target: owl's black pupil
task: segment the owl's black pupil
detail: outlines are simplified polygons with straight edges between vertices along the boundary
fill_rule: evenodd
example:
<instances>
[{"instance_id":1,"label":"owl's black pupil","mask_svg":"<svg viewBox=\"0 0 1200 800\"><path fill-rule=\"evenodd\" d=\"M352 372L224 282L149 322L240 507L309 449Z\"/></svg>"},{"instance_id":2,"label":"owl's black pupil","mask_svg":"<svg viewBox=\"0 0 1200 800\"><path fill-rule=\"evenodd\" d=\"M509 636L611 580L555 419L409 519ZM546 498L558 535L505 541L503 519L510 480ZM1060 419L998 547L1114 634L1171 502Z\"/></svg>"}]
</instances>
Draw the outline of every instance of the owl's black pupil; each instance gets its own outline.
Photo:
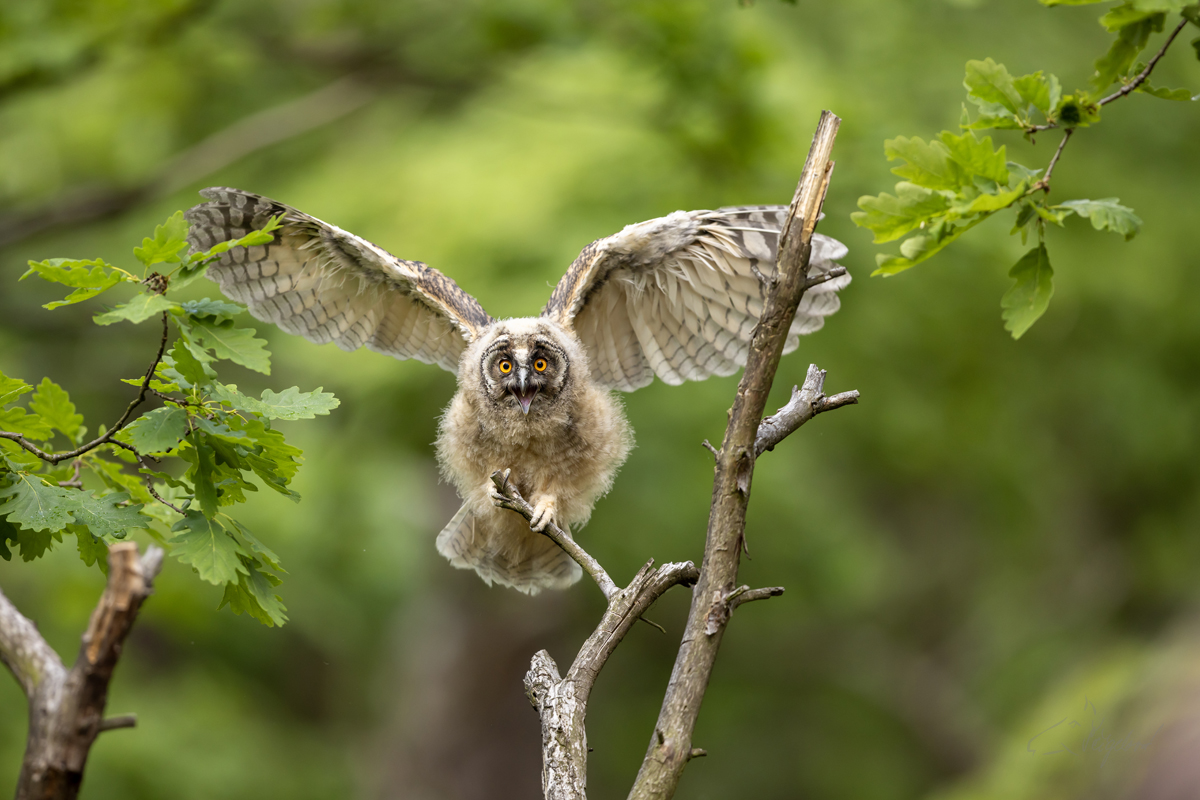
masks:
<instances>
[{"instance_id":1,"label":"owl's black pupil","mask_svg":"<svg viewBox=\"0 0 1200 800\"><path fill-rule=\"evenodd\" d=\"M507 360L501 362L500 367L501 371L508 373L511 369L511 364Z\"/></svg>"}]
</instances>

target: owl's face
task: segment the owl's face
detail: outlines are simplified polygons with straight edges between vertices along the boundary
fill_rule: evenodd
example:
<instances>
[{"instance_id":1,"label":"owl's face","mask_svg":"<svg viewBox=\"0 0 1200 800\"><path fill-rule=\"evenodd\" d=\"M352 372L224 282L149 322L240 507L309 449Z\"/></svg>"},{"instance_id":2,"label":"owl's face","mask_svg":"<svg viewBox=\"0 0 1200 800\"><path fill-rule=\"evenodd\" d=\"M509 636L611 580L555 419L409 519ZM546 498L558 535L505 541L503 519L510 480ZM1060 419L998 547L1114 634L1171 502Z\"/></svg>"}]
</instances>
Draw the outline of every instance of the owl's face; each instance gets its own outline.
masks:
<instances>
[{"instance_id":1,"label":"owl's face","mask_svg":"<svg viewBox=\"0 0 1200 800\"><path fill-rule=\"evenodd\" d=\"M478 363L482 388L491 405L506 410L519 411L521 416L537 415L539 411L555 407L567 389L572 373L573 342L567 341L562 330L548 322L532 318L499 322L483 344Z\"/></svg>"}]
</instances>

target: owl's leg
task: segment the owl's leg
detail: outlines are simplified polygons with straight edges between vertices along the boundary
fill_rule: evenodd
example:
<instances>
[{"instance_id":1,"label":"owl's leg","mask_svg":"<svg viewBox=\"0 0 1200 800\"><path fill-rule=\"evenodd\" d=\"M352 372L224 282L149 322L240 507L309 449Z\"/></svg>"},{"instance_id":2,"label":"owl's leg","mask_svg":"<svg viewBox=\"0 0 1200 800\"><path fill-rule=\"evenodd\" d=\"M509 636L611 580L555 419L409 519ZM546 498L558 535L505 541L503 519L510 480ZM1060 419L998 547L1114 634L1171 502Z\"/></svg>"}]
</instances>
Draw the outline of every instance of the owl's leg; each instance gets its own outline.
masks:
<instances>
[{"instance_id":1,"label":"owl's leg","mask_svg":"<svg viewBox=\"0 0 1200 800\"><path fill-rule=\"evenodd\" d=\"M542 495L534 507L534 514L530 522L531 529L540 533L545 528L548 523L554 521L556 514L556 498L552 495Z\"/></svg>"}]
</instances>

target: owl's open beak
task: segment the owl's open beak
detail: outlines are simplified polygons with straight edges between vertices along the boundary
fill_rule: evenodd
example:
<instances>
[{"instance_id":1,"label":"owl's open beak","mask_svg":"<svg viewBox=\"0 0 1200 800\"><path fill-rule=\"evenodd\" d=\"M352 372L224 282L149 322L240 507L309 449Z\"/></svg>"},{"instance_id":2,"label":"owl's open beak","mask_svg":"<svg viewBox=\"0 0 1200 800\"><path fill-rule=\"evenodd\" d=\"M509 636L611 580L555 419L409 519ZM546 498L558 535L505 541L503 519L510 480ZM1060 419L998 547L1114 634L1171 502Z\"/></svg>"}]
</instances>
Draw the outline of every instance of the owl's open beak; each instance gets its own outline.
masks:
<instances>
[{"instance_id":1,"label":"owl's open beak","mask_svg":"<svg viewBox=\"0 0 1200 800\"><path fill-rule=\"evenodd\" d=\"M513 395L518 401L524 414L528 414L532 402L539 389L532 387L526 388L515 388L510 390Z\"/></svg>"}]
</instances>

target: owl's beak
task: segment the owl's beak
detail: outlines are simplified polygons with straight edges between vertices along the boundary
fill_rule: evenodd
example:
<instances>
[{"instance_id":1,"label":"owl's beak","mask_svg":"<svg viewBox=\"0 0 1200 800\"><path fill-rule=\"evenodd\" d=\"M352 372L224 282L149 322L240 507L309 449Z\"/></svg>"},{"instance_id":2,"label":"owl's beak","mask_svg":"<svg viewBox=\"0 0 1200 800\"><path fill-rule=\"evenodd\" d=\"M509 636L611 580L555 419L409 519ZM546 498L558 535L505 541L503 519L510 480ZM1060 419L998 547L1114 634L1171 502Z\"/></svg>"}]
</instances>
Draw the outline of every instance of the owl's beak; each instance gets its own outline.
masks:
<instances>
[{"instance_id":1,"label":"owl's beak","mask_svg":"<svg viewBox=\"0 0 1200 800\"><path fill-rule=\"evenodd\" d=\"M523 385L519 388L510 390L515 398L517 399L524 414L528 415L532 401L538 392L538 388L527 387Z\"/></svg>"},{"instance_id":2,"label":"owl's beak","mask_svg":"<svg viewBox=\"0 0 1200 800\"><path fill-rule=\"evenodd\" d=\"M527 415L532 402L538 390L528 386L527 377L527 372L523 367L519 371L519 387L514 390L510 390L518 401L524 414Z\"/></svg>"}]
</instances>

